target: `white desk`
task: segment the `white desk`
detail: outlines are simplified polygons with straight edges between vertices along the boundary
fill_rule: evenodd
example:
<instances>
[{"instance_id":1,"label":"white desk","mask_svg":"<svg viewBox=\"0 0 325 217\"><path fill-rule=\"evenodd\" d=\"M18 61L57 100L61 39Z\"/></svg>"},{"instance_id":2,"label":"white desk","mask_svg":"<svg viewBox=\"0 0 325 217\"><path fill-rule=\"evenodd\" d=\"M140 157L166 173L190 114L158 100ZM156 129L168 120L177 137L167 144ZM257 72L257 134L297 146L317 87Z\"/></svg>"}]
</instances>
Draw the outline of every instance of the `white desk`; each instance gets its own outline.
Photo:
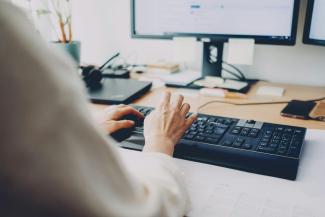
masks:
<instances>
[{"instance_id":1,"label":"white desk","mask_svg":"<svg viewBox=\"0 0 325 217\"><path fill-rule=\"evenodd\" d=\"M176 159L185 175L192 202L192 211L187 215L190 217L325 217L325 131L315 130L310 130L307 134L305 147L303 151L303 156L300 164L298 176L296 181L289 181L277 178L253 174L211 165ZM126 164L135 164L141 161L141 152L136 152L122 149L121 153Z\"/></svg>"}]
</instances>

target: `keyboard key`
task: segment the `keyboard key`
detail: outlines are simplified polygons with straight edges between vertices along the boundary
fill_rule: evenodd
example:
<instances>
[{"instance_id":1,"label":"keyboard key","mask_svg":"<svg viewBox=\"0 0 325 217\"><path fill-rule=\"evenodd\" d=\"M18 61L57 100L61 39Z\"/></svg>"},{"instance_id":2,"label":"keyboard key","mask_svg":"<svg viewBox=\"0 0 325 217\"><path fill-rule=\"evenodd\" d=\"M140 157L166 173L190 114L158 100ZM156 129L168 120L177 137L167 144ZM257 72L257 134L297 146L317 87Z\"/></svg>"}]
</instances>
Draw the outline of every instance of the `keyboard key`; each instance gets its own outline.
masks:
<instances>
[{"instance_id":1,"label":"keyboard key","mask_svg":"<svg viewBox=\"0 0 325 217\"><path fill-rule=\"evenodd\" d=\"M208 130L214 130L214 126L209 126L205 129Z\"/></svg>"},{"instance_id":2,"label":"keyboard key","mask_svg":"<svg viewBox=\"0 0 325 217\"><path fill-rule=\"evenodd\" d=\"M198 128L201 129L206 129L208 127L205 125L198 125Z\"/></svg>"},{"instance_id":3,"label":"keyboard key","mask_svg":"<svg viewBox=\"0 0 325 217\"><path fill-rule=\"evenodd\" d=\"M183 138L185 139L192 140L194 137L194 135L185 135Z\"/></svg>"},{"instance_id":4,"label":"keyboard key","mask_svg":"<svg viewBox=\"0 0 325 217\"><path fill-rule=\"evenodd\" d=\"M281 155L285 155L287 151L287 149L285 148L279 148L277 152L277 153Z\"/></svg>"},{"instance_id":5,"label":"keyboard key","mask_svg":"<svg viewBox=\"0 0 325 217\"><path fill-rule=\"evenodd\" d=\"M252 145L248 143L245 143L242 147L247 150L248 150L252 149Z\"/></svg>"},{"instance_id":6,"label":"keyboard key","mask_svg":"<svg viewBox=\"0 0 325 217\"><path fill-rule=\"evenodd\" d=\"M261 142L266 143L268 143L270 140L271 139L263 138L261 141Z\"/></svg>"},{"instance_id":7,"label":"keyboard key","mask_svg":"<svg viewBox=\"0 0 325 217\"><path fill-rule=\"evenodd\" d=\"M205 141L208 143L217 145L219 141L219 139L209 138L208 137Z\"/></svg>"},{"instance_id":8,"label":"keyboard key","mask_svg":"<svg viewBox=\"0 0 325 217\"><path fill-rule=\"evenodd\" d=\"M253 125L257 122L254 120L249 120L245 123L249 124L253 124Z\"/></svg>"},{"instance_id":9,"label":"keyboard key","mask_svg":"<svg viewBox=\"0 0 325 217\"><path fill-rule=\"evenodd\" d=\"M194 137L194 140L197 141L204 141L205 139L206 138L201 136L198 136Z\"/></svg>"},{"instance_id":10,"label":"keyboard key","mask_svg":"<svg viewBox=\"0 0 325 217\"><path fill-rule=\"evenodd\" d=\"M274 131L268 130L264 133L267 135L272 135L274 133L272 132Z\"/></svg>"},{"instance_id":11,"label":"keyboard key","mask_svg":"<svg viewBox=\"0 0 325 217\"><path fill-rule=\"evenodd\" d=\"M272 138L271 143L278 143L276 144L280 143L280 139L273 139Z\"/></svg>"},{"instance_id":12,"label":"keyboard key","mask_svg":"<svg viewBox=\"0 0 325 217\"><path fill-rule=\"evenodd\" d=\"M288 128L283 131L286 133L293 133L293 129L292 128Z\"/></svg>"},{"instance_id":13,"label":"keyboard key","mask_svg":"<svg viewBox=\"0 0 325 217\"><path fill-rule=\"evenodd\" d=\"M214 124L213 122L214 126L219 128L228 129L229 127L227 125L219 123L214 122Z\"/></svg>"},{"instance_id":14,"label":"keyboard key","mask_svg":"<svg viewBox=\"0 0 325 217\"><path fill-rule=\"evenodd\" d=\"M260 145L260 146L265 147L269 146L267 145L269 144L265 142L261 142Z\"/></svg>"},{"instance_id":15,"label":"keyboard key","mask_svg":"<svg viewBox=\"0 0 325 217\"><path fill-rule=\"evenodd\" d=\"M299 149L295 147L290 147L288 151L288 155L294 157L298 157L299 151Z\"/></svg>"},{"instance_id":16,"label":"keyboard key","mask_svg":"<svg viewBox=\"0 0 325 217\"><path fill-rule=\"evenodd\" d=\"M275 148L267 147L259 146L257 150L262 152L269 153L274 153L275 152Z\"/></svg>"},{"instance_id":17,"label":"keyboard key","mask_svg":"<svg viewBox=\"0 0 325 217\"><path fill-rule=\"evenodd\" d=\"M279 145L276 143L271 143L269 146L269 147L274 148L276 149Z\"/></svg>"},{"instance_id":18,"label":"keyboard key","mask_svg":"<svg viewBox=\"0 0 325 217\"><path fill-rule=\"evenodd\" d=\"M250 132L248 136L250 137L257 138L258 137L258 133L252 132Z\"/></svg>"},{"instance_id":19,"label":"keyboard key","mask_svg":"<svg viewBox=\"0 0 325 217\"><path fill-rule=\"evenodd\" d=\"M285 129L282 127L277 127L276 130L277 132L281 132Z\"/></svg>"},{"instance_id":20,"label":"keyboard key","mask_svg":"<svg viewBox=\"0 0 325 217\"><path fill-rule=\"evenodd\" d=\"M235 129L231 131L231 134L236 135L237 135L241 132L240 131Z\"/></svg>"},{"instance_id":21,"label":"keyboard key","mask_svg":"<svg viewBox=\"0 0 325 217\"><path fill-rule=\"evenodd\" d=\"M236 140L233 144L233 147L240 148L242 145L243 144L237 141Z\"/></svg>"},{"instance_id":22,"label":"keyboard key","mask_svg":"<svg viewBox=\"0 0 325 217\"><path fill-rule=\"evenodd\" d=\"M292 137L290 134L283 134L282 141L291 141Z\"/></svg>"},{"instance_id":23,"label":"keyboard key","mask_svg":"<svg viewBox=\"0 0 325 217\"><path fill-rule=\"evenodd\" d=\"M224 134L226 130L221 128L218 128L214 130L214 134L219 135L223 135Z\"/></svg>"},{"instance_id":24,"label":"keyboard key","mask_svg":"<svg viewBox=\"0 0 325 217\"><path fill-rule=\"evenodd\" d=\"M233 142L232 140L225 140L222 145L225 146L232 146Z\"/></svg>"},{"instance_id":25,"label":"keyboard key","mask_svg":"<svg viewBox=\"0 0 325 217\"><path fill-rule=\"evenodd\" d=\"M232 124L232 121L231 120L227 120L223 123L226 125L228 125L228 126Z\"/></svg>"},{"instance_id":26,"label":"keyboard key","mask_svg":"<svg viewBox=\"0 0 325 217\"><path fill-rule=\"evenodd\" d=\"M223 119L219 119L218 118L217 123L219 123L223 124L225 120Z\"/></svg>"},{"instance_id":27,"label":"keyboard key","mask_svg":"<svg viewBox=\"0 0 325 217\"><path fill-rule=\"evenodd\" d=\"M195 135L198 133L194 131L191 131L186 134Z\"/></svg>"},{"instance_id":28,"label":"keyboard key","mask_svg":"<svg viewBox=\"0 0 325 217\"><path fill-rule=\"evenodd\" d=\"M299 134L299 135L303 136L303 131L299 129L294 131L295 134Z\"/></svg>"},{"instance_id":29,"label":"keyboard key","mask_svg":"<svg viewBox=\"0 0 325 217\"><path fill-rule=\"evenodd\" d=\"M242 136L246 136L250 133L250 129L248 128L243 128L240 134Z\"/></svg>"},{"instance_id":30,"label":"keyboard key","mask_svg":"<svg viewBox=\"0 0 325 217\"><path fill-rule=\"evenodd\" d=\"M206 130L205 133L208 134L213 134L213 131L211 130Z\"/></svg>"},{"instance_id":31,"label":"keyboard key","mask_svg":"<svg viewBox=\"0 0 325 217\"><path fill-rule=\"evenodd\" d=\"M238 148L242 146L242 144L246 141L244 140L245 139L237 138L233 144L233 146Z\"/></svg>"},{"instance_id":32,"label":"keyboard key","mask_svg":"<svg viewBox=\"0 0 325 217\"><path fill-rule=\"evenodd\" d=\"M280 140L281 138L281 136L280 136L275 135L271 138L275 140Z\"/></svg>"},{"instance_id":33,"label":"keyboard key","mask_svg":"<svg viewBox=\"0 0 325 217\"><path fill-rule=\"evenodd\" d=\"M205 117L199 116L197 120L198 122L205 123L208 119L209 118Z\"/></svg>"},{"instance_id":34,"label":"keyboard key","mask_svg":"<svg viewBox=\"0 0 325 217\"><path fill-rule=\"evenodd\" d=\"M281 141L280 145L281 144L283 146L287 147L291 144L290 143L289 141Z\"/></svg>"},{"instance_id":35,"label":"keyboard key","mask_svg":"<svg viewBox=\"0 0 325 217\"><path fill-rule=\"evenodd\" d=\"M198 136L206 138L220 139L222 137L220 135L216 135L203 133L198 133Z\"/></svg>"}]
</instances>

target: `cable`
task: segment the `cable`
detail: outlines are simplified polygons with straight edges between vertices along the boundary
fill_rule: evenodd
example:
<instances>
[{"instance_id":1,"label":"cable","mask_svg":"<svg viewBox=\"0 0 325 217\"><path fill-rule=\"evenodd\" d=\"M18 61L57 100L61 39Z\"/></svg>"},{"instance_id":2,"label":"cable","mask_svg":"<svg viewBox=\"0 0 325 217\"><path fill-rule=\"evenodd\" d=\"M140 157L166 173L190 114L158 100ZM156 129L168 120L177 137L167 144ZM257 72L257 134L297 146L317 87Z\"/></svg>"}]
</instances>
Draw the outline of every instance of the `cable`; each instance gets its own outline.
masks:
<instances>
[{"instance_id":1,"label":"cable","mask_svg":"<svg viewBox=\"0 0 325 217\"><path fill-rule=\"evenodd\" d=\"M233 65L228 63L225 61L223 61L223 63L237 71L240 75L243 80L246 80L246 78L242 71L238 68Z\"/></svg>"},{"instance_id":2,"label":"cable","mask_svg":"<svg viewBox=\"0 0 325 217\"><path fill-rule=\"evenodd\" d=\"M240 76L229 70L225 68L222 68L222 70L227 72L235 77L240 81L244 81L246 79L244 79Z\"/></svg>"},{"instance_id":3,"label":"cable","mask_svg":"<svg viewBox=\"0 0 325 217\"><path fill-rule=\"evenodd\" d=\"M119 53L118 53L113 56L108 60L100 67L99 66L99 70L101 70L105 69L106 65L116 58L121 54Z\"/></svg>"},{"instance_id":4,"label":"cable","mask_svg":"<svg viewBox=\"0 0 325 217\"><path fill-rule=\"evenodd\" d=\"M325 97L322 97L322 98L311 100L305 100L303 101L310 102L318 102L324 100L325 100Z\"/></svg>"},{"instance_id":5,"label":"cable","mask_svg":"<svg viewBox=\"0 0 325 217\"><path fill-rule=\"evenodd\" d=\"M289 103L293 100L287 101L278 101L260 102L242 103L230 102L226 102L222 100L215 100L205 103L197 108L197 112L198 112L207 106L211 104L218 103L233 105L240 106L260 105L264 105L279 104L284 104ZM325 97L323 97L321 98L308 100L304 100L304 101L309 102L316 102L320 101L325 100Z\"/></svg>"}]
</instances>

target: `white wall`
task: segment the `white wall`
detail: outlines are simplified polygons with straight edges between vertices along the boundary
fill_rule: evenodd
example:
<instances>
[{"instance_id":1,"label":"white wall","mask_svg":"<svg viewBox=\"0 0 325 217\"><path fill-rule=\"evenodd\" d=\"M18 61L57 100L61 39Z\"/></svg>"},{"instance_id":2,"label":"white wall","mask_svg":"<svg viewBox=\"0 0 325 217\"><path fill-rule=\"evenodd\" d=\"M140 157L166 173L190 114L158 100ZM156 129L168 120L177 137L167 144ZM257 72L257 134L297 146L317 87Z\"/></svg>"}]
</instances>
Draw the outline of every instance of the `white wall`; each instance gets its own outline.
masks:
<instances>
[{"instance_id":1,"label":"white wall","mask_svg":"<svg viewBox=\"0 0 325 217\"><path fill-rule=\"evenodd\" d=\"M141 63L164 59L165 60L173 60L174 42L170 41L134 39L130 39L130 0L74 0L74 19L75 33L76 37L82 41L82 60L85 62L99 64L104 62L106 58L120 50L124 56L129 56L131 61ZM325 86L325 47L311 46L302 44L302 34L305 14L306 0L302 0L301 14L300 15L297 43L294 47L259 45L256 46L255 62L253 66L243 68L245 73L249 77L262 79L284 83L291 83L321 86ZM196 61L190 64L197 68L200 68L201 56L201 50L199 45L192 50L196 53Z\"/></svg>"}]
</instances>

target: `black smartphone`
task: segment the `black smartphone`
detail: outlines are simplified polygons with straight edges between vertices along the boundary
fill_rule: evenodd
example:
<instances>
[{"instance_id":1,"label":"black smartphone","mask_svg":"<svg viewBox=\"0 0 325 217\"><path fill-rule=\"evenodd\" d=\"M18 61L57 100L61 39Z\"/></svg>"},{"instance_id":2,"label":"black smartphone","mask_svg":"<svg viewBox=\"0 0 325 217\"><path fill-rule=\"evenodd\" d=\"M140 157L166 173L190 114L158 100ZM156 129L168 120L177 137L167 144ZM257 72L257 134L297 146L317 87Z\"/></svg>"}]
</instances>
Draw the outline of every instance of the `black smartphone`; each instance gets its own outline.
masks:
<instances>
[{"instance_id":1,"label":"black smartphone","mask_svg":"<svg viewBox=\"0 0 325 217\"><path fill-rule=\"evenodd\" d=\"M311 118L310 117L309 115L313 108L315 107L316 103L311 101L302 101L294 100L290 102L289 103L281 112L281 115L287 117L295 118L299 119L303 119L307 120Z\"/></svg>"}]
</instances>

